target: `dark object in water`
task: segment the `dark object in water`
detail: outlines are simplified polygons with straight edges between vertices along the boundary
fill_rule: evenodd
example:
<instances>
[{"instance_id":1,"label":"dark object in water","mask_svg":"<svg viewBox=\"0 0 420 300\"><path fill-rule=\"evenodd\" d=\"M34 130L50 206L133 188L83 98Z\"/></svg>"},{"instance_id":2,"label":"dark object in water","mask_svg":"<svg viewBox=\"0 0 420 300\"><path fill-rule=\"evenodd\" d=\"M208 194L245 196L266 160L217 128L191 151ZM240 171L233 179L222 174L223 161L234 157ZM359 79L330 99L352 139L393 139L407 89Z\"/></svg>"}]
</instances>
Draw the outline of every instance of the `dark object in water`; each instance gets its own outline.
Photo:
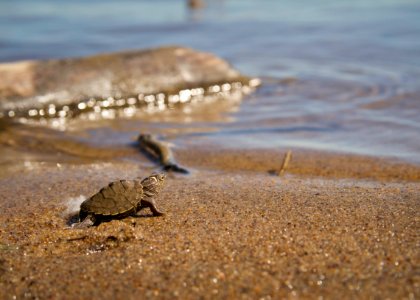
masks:
<instances>
[{"instance_id":1,"label":"dark object in water","mask_svg":"<svg viewBox=\"0 0 420 300\"><path fill-rule=\"evenodd\" d=\"M187 0L189 8L194 9L196 9L203 8L205 5L203 1L204 0Z\"/></svg>"},{"instance_id":2,"label":"dark object in water","mask_svg":"<svg viewBox=\"0 0 420 300\"><path fill-rule=\"evenodd\" d=\"M155 216L164 215L156 206L154 197L160 192L164 182L165 174L153 174L140 182L139 180L122 180L113 182L85 201L81 204L79 216L81 222L73 226L76 228L83 228L99 224L100 222L115 219L119 219L135 215L144 208L149 207Z\"/></svg>"},{"instance_id":3,"label":"dark object in water","mask_svg":"<svg viewBox=\"0 0 420 300\"><path fill-rule=\"evenodd\" d=\"M139 134L138 140L140 148L160 161L165 171L171 171L186 174L190 172L184 168L179 166L176 162L173 156L172 152L167 143L160 141L154 136L150 134Z\"/></svg>"}]
</instances>

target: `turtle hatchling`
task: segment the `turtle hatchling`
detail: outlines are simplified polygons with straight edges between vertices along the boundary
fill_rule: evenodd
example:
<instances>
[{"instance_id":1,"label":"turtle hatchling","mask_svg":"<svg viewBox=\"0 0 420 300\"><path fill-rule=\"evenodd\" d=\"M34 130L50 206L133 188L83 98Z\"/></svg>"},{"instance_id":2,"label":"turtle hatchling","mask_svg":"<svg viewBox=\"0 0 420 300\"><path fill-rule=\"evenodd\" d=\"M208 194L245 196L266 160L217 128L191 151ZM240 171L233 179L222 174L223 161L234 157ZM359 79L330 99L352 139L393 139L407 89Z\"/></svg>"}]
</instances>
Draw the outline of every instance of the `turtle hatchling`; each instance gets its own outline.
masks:
<instances>
[{"instance_id":1,"label":"turtle hatchling","mask_svg":"<svg viewBox=\"0 0 420 300\"><path fill-rule=\"evenodd\" d=\"M83 202L81 205L79 214L80 222L73 227L78 228L83 228L99 224L100 222L115 219L121 219L130 216L135 216L141 209L149 207L154 216L159 216L164 214L157 208L154 197L161 191L165 178L165 174L154 174L142 180L121 180L112 182L107 186L103 188L97 193Z\"/></svg>"}]
</instances>

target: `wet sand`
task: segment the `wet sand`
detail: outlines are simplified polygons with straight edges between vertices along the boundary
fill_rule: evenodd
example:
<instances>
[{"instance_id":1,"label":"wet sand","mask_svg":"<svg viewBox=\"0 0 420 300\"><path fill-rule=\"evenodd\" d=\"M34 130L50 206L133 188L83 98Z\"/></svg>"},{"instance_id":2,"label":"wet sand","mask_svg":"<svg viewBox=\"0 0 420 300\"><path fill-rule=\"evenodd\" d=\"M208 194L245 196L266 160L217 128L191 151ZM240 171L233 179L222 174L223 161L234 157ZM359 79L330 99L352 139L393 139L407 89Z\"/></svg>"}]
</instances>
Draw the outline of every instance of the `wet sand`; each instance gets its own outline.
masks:
<instances>
[{"instance_id":1,"label":"wet sand","mask_svg":"<svg viewBox=\"0 0 420 300\"><path fill-rule=\"evenodd\" d=\"M77 207L82 195L89 196L112 180L147 176L154 168L153 164L144 159L137 164L132 161L107 161L85 164L32 164L0 179L0 279L0 298L121 299L157 298L164 299L215 299L343 298L414 299L419 296L419 231L420 167L404 163L360 156L294 150L290 167L282 177L270 175L268 171L280 167L285 151L271 152L265 150L223 151L208 148L176 151L180 163L193 170L190 176L170 175L158 202L166 217L149 217L149 211L142 217L113 221L85 230L68 229L69 206Z\"/></svg>"}]
</instances>

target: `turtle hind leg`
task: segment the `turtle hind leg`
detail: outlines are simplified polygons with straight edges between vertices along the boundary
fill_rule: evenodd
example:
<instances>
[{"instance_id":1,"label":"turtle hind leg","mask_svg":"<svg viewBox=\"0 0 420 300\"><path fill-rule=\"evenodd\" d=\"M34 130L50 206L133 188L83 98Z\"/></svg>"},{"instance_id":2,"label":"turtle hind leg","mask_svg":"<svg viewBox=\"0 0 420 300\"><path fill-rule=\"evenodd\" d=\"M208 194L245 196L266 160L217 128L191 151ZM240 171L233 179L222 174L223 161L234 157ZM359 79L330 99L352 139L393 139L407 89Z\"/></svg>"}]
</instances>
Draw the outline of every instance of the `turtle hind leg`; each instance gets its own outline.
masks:
<instances>
[{"instance_id":1,"label":"turtle hind leg","mask_svg":"<svg viewBox=\"0 0 420 300\"><path fill-rule=\"evenodd\" d=\"M162 212L157 208L155 200L150 198L146 200L144 199L141 200L141 206L144 207L149 207L152 212L154 216L161 216L165 214Z\"/></svg>"},{"instance_id":2,"label":"turtle hind leg","mask_svg":"<svg viewBox=\"0 0 420 300\"><path fill-rule=\"evenodd\" d=\"M96 217L95 219L94 215L88 215L80 222L75 224L74 223L72 227L76 229L82 229L87 228L93 226L96 222Z\"/></svg>"}]
</instances>

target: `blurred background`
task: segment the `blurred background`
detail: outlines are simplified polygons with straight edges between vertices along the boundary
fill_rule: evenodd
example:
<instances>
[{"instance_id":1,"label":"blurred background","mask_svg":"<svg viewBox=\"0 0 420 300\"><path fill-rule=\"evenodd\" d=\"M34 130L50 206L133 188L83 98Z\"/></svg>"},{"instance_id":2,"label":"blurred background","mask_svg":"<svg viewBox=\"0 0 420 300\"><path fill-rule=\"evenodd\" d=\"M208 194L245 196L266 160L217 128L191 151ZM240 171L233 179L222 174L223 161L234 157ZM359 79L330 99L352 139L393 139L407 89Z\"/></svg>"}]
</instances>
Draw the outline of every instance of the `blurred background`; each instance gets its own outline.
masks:
<instances>
[{"instance_id":1,"label":"blurred background","mask_svg":"<svg viewBox=\"0 0 420 300\"><path fill-rule=\"evenodd\" d=\"M119 1L101 0L75 1L51 0L16 0L12 1L0 0L0 61L78 56L119 50L152 47L170 44L180 44L216 53L227 58L246 71L261 72L266 76L275 75L279 64L299 70L307 70L316 65L327 71L331 63L352 64L368 61L372 66L391 67L396 64L418 68L420 64L418 59L420 47L420 2L416 0L322 0L318 1L242 0L206 0L204 8L193 10L188 8L187 1L179 0L127 0ZM299 63L290 61L298 58Z\"/></svg>"},{"instance_id":2,"label":"blurred background","mask_svg":"<svg viewBox=\"0 0 420 300\"><path fill-rule=\"evenodd\" d=\"M260 0L208 0L202 9L190 9L186 1L166 0L83 1L41 0L0 0L0 62L24 59L40 59L81 56L128 49L146 48L172 44L187 46L214 53L226 59L245 74L262 77L264 84L261 89L230 114L230 122L212 123L217 132L208 133L207 138L215 141L226 135L244 147L266 147L291 146L396 157L420 163L420 0L304 0L300 1Z\"/></svg>"}]
</instances>

